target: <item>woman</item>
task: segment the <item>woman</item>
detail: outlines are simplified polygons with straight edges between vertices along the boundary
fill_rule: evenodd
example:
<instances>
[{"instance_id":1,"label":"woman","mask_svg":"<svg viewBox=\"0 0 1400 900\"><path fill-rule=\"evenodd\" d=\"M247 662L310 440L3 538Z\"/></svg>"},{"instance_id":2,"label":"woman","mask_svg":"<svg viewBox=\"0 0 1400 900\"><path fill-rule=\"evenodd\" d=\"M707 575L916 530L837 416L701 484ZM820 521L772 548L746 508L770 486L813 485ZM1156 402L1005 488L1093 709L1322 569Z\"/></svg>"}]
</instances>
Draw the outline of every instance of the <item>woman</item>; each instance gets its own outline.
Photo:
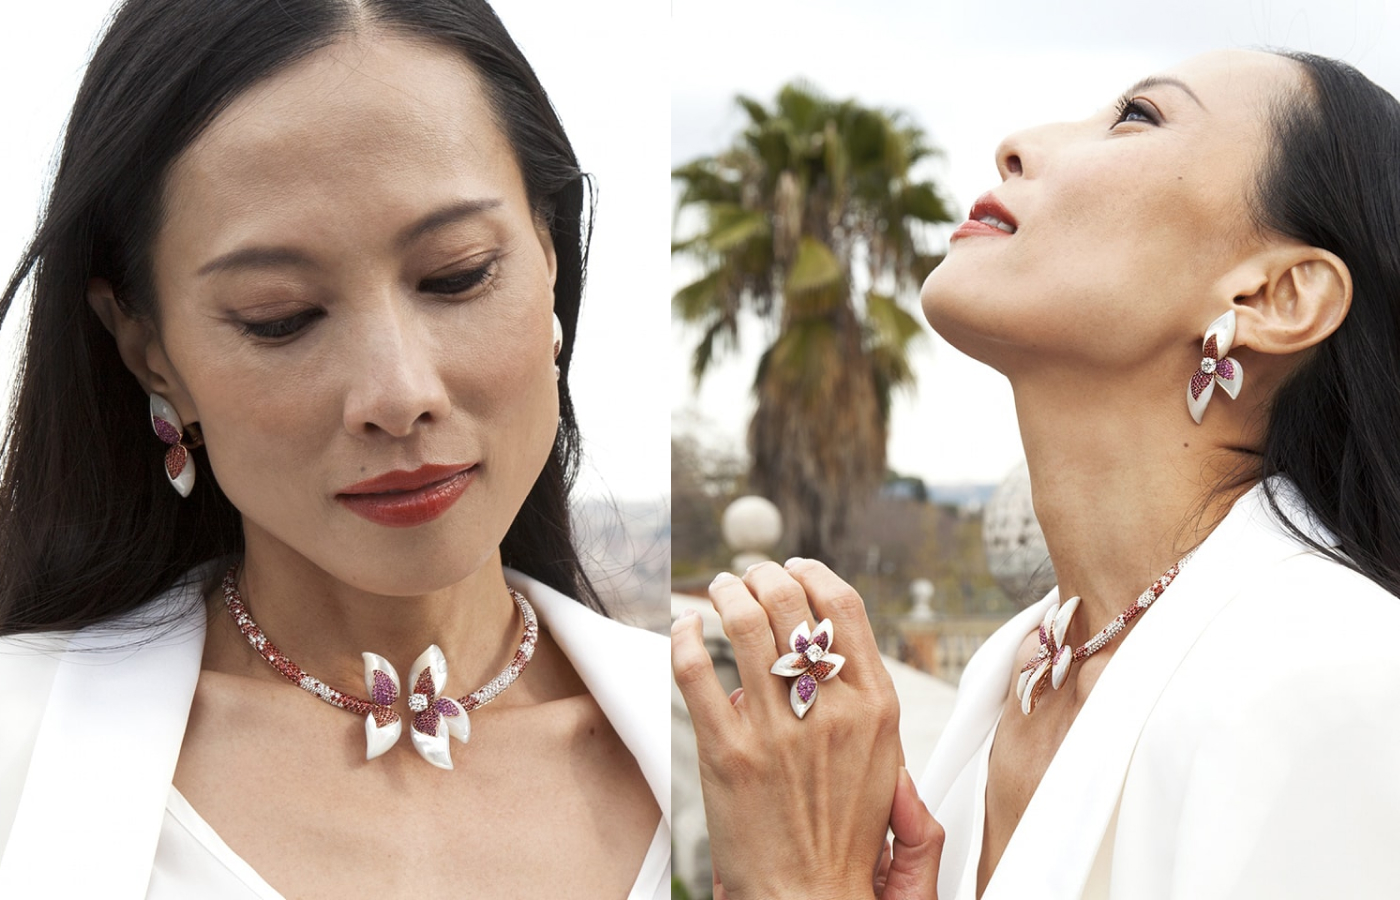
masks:
<instances>
[{"instance_id":1,"label":"woman","mask_svg":"<svg viewBox=\"0 0 1400 900\"><path fill-rule=\"evenodd\" d=\"M33 307L0 490L0 679L8 686L0 706L0 896L162 897L561 896L660 898L669 878L669 766L660 640L605 618L572 547L566 497L579 450L567 382L587 249L586 179L540 84L488 5L468 0L413 2L131 0L120 9L95 53L73 111L47 214L4 302L32 279Z\"/></svg>"},{"instance_id":2,"label":"woman","mask_svg":"<svg viewBox=\"0 0 1400 900\"><path fill-rule=\"evenodd\" d=\"M1393 436L1400 414L1400 184L1380 165L1400 143L1400 104L1348 66L1314 56L1233 51L1204 55L1133 86L1114 107L1082 122L1049 125L1006 138L996 156L1004 183L978 200L922 294L926 315L943 336L1012 381L1039 517L1061 585L990 638L965 670L957 707L917 788L898 770L894 702L856 595L818 562L796 561L719 579L710 591L734 644L745 689L732 708L718 692L694 624L679 621L673 633L673 665L697 725L717 873L731 897L770 896L804 882L833 897L1390 897L1400 870L1394 851L1400 787L1393 760L1400 727L1388 699L1400 613L1400 487ZM825 617L835 623L834 640L804 660L780 657L777 642ZM793 717L784 676L830 663L827 649L845 656L833 678L792 691L811 711ZM896 834L894 857L871 882L886 821ZM801 822L800 838L776 853L779 821Z\"/></svg>"}]
</instances>

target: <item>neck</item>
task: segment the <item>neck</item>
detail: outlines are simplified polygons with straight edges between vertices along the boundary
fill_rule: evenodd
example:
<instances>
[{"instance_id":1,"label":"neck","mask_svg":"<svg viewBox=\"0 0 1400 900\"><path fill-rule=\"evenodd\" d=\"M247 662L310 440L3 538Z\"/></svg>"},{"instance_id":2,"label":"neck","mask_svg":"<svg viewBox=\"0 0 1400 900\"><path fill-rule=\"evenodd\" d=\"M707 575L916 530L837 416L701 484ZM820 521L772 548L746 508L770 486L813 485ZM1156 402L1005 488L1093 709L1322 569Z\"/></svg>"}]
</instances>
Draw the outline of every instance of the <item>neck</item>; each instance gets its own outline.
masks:
<instances>
[{"instance_id":1,"label":"neck","mask_svg":"<svg viewBox=\"0 0 1400 900\"><path fill-rule=\"evenodd\" d=\"M1217 414L1215 427L1195 427L1179 398L1180 409L1142 387L1085 384L1082 373L1071 373L1060 384L1051 379L1025 379L1014 385L1018 416L1031 479L1035 512L1046 539L1062 598L1079 595L1082 603L1072 622L1067 641L1076 647L1091 638L1173 564L1204 539L1255 480L1252 454L1223 432L1224 416Z\"/></svg>"},{"instance_id":2,"label":"neck","mask_svg":"<svg viewBox=\"0 0 1400 900\"><path fill-rule=\"evenodd\" d=\"M280 543L250 532L238 587L250 613L267 637L301 668L335 688L360 696L365 696L362 652L373 652L388 659L403 675L430 644L438 644L448 661L448 692L458 697L481 686L511 661L523 633L523 622L506 586L499 552L459 582L430 593L412 596L389 596L368 592L344 583ZM277 681L282 677L252 650L225 610L221 594L214 600L205 655L205 667Z\"/></svg>"}]
</instances>

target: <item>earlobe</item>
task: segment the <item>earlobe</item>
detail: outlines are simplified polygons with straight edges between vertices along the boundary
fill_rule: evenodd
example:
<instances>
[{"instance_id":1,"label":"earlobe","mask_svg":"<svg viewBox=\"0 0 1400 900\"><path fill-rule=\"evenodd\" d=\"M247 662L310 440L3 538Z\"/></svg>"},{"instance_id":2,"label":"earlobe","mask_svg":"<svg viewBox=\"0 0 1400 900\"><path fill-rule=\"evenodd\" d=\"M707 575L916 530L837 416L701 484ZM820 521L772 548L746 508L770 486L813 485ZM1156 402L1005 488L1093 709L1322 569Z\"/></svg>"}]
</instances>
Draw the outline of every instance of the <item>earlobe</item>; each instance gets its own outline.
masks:
<instances>
[{"instance_id":1,"label":"earlobe","mask_svg":"<svg viewBox=\"0 0 1400 900\"><path fill-rule=\"evenodd\" d=\"M1352 283L1349 269L1339 257L1321 248L1297 248L1275 269L1276 273L1254 294L1236 301L1250 312L1241 316L1238 344L1259 353L1274 355L1286 355L1308 349L1331 335L1339 326L1349 311L1352 295Z\"/></svg>"}]
</instances>

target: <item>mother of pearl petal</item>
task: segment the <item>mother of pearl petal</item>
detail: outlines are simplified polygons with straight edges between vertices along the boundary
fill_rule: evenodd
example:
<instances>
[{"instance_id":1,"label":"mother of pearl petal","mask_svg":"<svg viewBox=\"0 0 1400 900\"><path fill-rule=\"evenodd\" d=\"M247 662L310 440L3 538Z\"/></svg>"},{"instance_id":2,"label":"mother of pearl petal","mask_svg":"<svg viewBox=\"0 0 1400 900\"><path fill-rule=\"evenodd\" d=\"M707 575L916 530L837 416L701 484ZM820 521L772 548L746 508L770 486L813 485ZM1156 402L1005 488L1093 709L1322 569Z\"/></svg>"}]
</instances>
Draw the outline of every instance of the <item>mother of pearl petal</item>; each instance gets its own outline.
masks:
<instances>
[{"instance_id":1,"label":"mother of pearl petal","mask_svg":"<svg viewBox=\"0 0 1400 900\"><path fill-rule=\"evenodd\" d=\"M447 698L439 699L436 704L449 704L459 712L454 716L442 716L442 720L445 724L450 736L464 743L468 742L470 735L470 723L468 714L457 701Z\"/></svg>"},{"instance_id":2,"label":"mother of pearl petal","mask_svg":"<svg viewBox=\"0 0 1400 900\"><path fill-rule=\"evenodd\" d=\"M398 740L402 733L403 722L401 718L381 728L376 723L373 714L366 716L366 735L367 743L366 760L372 760L388 751Z\"/></svg>"},{"instance_id":3,"label":"mother of pearl petal","mask_svg":"<svg viewBox=\"0 0 1400 900\"><path fill-rule=\"evenodd\" d=\"M1036 688L1044 677L1050 665L1050 660L1044 660L1036 667L1031 676L1021 701L1023 715L1030 715L1033 703L1036 697Z\"/></svg>"},{"instance_id":4,"label":"mother of pearl petal","mask_svg":"<svg viewBox=\"0 0 1400 900\"><path fill-rule=\"evenodd\" d=\"M1016 687L1016 695L1018 700L1022 700L1026 691L1031 678L1034 673L1034 669L1023 670L1018 679Z\"/></svg>"},{"instance_id":5,"label":"mother of pearl petal","mask_svg":"<svg viewBox=\"0 0 1400 900\"><path fill-rule=\"evenodd\" d=\"M444 690L447 677L447 663L444 655L437 644L432 644L417 657L411 667L409 677L411 681L415 682L419 675L425 668L430 670L433 683L433 693L429 700L433 700L440 696Z\"/></svg>"},{"instance_id":6,"label":"mother of pearl petal","mask_svg":"<svg viewBox=\"0 0 1400 900\"><path fill-rule=\"evenodd\" d=\"M1051 680L1053 688L1058 690L1065 682L1073 662L1074 653L1071 648L1062 646L1054 660L1052 669Z\"/></svg>"},{"instance_id":7,"label":"mother of pearl petal","mask_svg":"<svg viewBox=\"0 0 1400 900\"><path fill-rule=\"evenodd\" d=\"M1054 618L1052 632L1056 646L1062 646L1067 628L1080 602L1080 597L1076 595L1068 599L1059 609Z\"/></svg>"},{"instance_id":8,"label":"mother of pearl petal","mask_svg":"<svg viewBox=\"0 0 1400 900\"><path fill-rule=\"evenodd\" d=\"M439 716L435 734L429 735L422 734L415 728L409 728L410 737L415 748L423 758L433 765L439 768L449 770L453 769L447 729L443 721L443 717Z\"/></svg>"}]
</instances>

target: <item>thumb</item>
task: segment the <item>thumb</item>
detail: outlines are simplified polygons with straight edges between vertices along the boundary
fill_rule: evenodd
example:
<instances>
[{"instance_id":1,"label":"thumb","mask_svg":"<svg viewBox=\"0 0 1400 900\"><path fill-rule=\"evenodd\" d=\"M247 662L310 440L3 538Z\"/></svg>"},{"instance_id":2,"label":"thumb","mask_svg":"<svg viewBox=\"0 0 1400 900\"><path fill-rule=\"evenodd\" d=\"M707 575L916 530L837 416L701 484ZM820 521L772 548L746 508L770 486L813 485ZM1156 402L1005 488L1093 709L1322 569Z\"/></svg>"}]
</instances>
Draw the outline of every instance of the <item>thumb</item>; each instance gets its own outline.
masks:
<instances>
[{"instance_id":1,"label":"thumb","mask_svg":"<svg viewBox=\"0 0 1400 900\"><path fill-rule=\"evenodd\" d=\"M894 836L892 858L886 877L882 900L936 900L937 878L945 834L943 828L936 822L919 796L909 772L901 766L892 805L890 824Z\"/></svg>"}]
</instances>

